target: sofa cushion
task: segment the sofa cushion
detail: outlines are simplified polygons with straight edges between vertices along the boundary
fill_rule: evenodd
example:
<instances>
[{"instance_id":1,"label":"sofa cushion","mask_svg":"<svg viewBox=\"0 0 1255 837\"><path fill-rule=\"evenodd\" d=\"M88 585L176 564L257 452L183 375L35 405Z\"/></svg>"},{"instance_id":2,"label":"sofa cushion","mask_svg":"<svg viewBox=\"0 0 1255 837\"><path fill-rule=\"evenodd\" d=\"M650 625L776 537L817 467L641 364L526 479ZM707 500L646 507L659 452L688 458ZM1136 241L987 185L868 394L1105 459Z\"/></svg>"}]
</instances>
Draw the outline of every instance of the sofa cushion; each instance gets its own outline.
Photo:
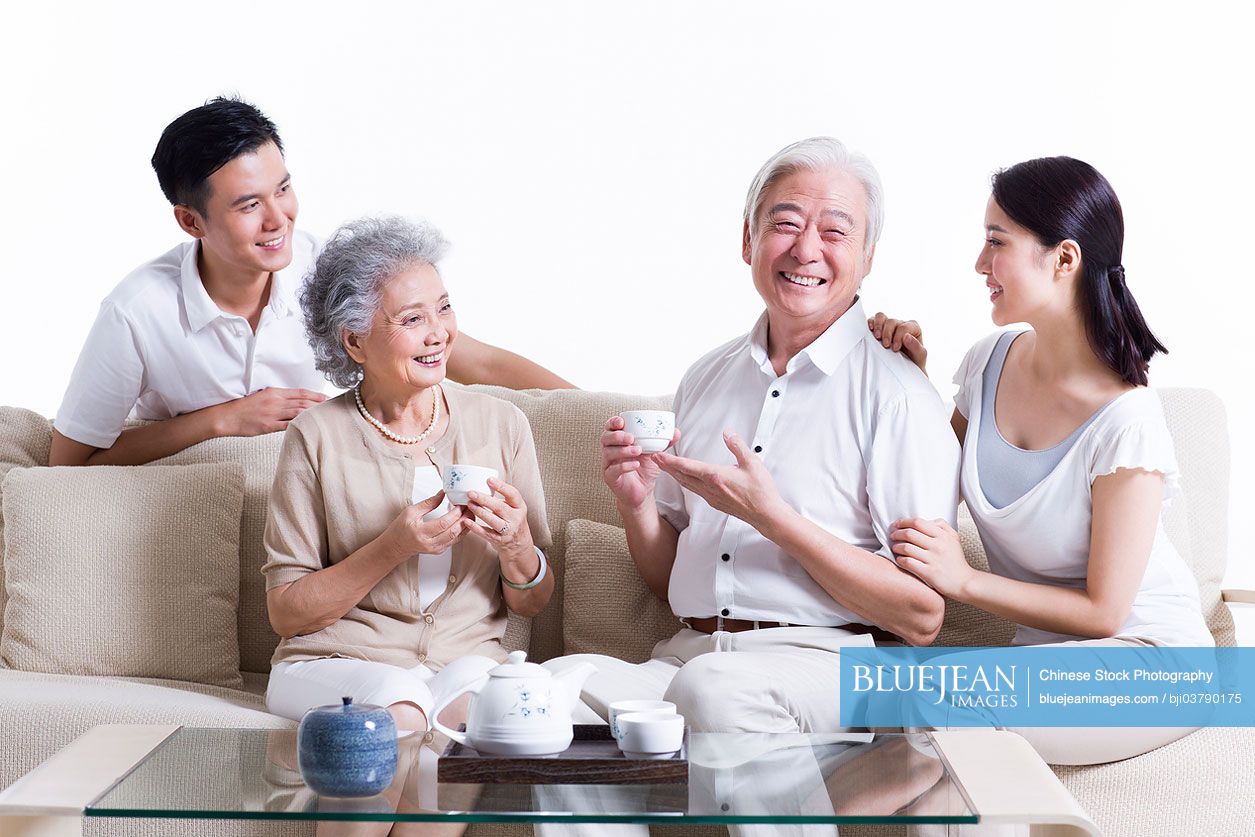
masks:
<instances>
[{"instance_id":1,"label":"sofa cushion","mask_svg":"<svg viewBox=\"0 0 1255 837\"><path fill-rule=\"evenodd\" d=\"M223 437L207 440L154 463L158 465L180 465L231 462L244 470L244 497L239 529L238 592L239 607L237 632L241 670L268 674L270 659L279 640L269 623L265 598L265 580L260 568L266 563L263 535L268 506L268 499L284 434L277 432L254 437Z\"/></svg>"},{"instance_id":2,"label":"sofa cushion","mask_svg":"<svg viewBox=\"0 0 1255 837\"><path fill-rule=\"evenodd\" d=\"M11 668L47 673L158 677L231 687L241 686L236 628L239 561L239 525L243 495L243 475L236 464L157 467L12 468L3 482L3 510L7 525L4 556L8 597L0 653Z\"/></svg>"},{"instance_id":3,"label":"sofa cushion","mask_svg":"<svg viewBox=\"0 0 1255 837\"><path fill-rule=\"evenodd\" d=\"M518 406L528 418L534 436L546 499L549 526L554 543L547 555L555 575L556 586L550 604L531 620L530 658L540 661L563 654L564 568L566 529L569 520L583 519L614 525L619 523L612 496L601 480L600 434L607 418L628 409L670 409L671 395L651 396L571 390L516 390L478 385L470 389L499 397Z\"/></svg>"},{"instance_id":4,"label":"sofa cushion","mask_svg":"<svg viewBox=\"0 0 1255 837\"><path fill-rule=\"evenodd\" d=\"M673 636L682 626L669 607L644 585L629 552L624 530L619 527L581 519L569 521L566 531L566 595L563 601L565 654L592 653L611 655L636 664L648 660L657 641Z\"/></svg>"},{"instance_id":5,"label":"sofa cushion","mask_svg":"<svg viewBox=\"0 0 1255 837\"><path fill-rule=\"evenodd\" d=\"M8 471L15 467L33 467L47 464L51 445L51 424L48 419L30 410L12 407L0 407L0 453L0 485ZM3 566L0 562L0 615L5 605ZM4 529L4 517L0 510L0 555L3 555Z\"/></svg>"},{"instance_id":6,"label":"sofa cushion","mask_svg":"<svg viewBox=\"0 0 1255 837\"><path fill-rule=\"evenodd\" d=\"M1230 450L1226 413L1223 403L1213 391L1196 388L1170 388L1158 390L1178 463L1182 495L1167 507L1162 518L1166 534L1191 568L1198 583L1203 614L1218 645L1235 645L1234 624L1231 611L1221 600L1221 587L1227 564L1229 524L1229 494Z\"/></svg>"},{"instance_id":7,"label":"sofa cushion","mask_svg":"<svg viewBox=\"0 0 1255 837\"><path fill-rule=\"evenodd\" d=\"M266 681L252 674L246 681L247 691L179 681L145 678L122 678L50 674L5 670L0 671L0 728L5 730L6 757L0 760L0 788L9 784L77 737L100 724L179 724L191 727L264 728L292 728L295 722L267 713L261 695Z\"/></svg>"}]
</instances>

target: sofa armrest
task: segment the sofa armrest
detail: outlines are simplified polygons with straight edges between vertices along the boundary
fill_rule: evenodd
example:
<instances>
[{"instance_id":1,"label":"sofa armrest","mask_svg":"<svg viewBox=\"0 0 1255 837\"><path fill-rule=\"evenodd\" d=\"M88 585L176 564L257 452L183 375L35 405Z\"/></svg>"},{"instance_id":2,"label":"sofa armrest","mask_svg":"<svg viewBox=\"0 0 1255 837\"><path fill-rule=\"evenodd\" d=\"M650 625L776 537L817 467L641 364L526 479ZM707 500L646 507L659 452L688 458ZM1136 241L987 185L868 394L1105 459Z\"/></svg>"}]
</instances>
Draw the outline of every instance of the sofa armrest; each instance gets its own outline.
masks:
<instances>
[{"instance_id":1,"label":"sofa armrest","mask_svg":"<svg viewBox=\"0 0 1255 837\"><path fill-rule=\"evenodd\" d=\"M1255 604L1255 590L1239 589L1225 589L1221 591L1222 601L1227 604Z\"/></svg>"}]
</instances>

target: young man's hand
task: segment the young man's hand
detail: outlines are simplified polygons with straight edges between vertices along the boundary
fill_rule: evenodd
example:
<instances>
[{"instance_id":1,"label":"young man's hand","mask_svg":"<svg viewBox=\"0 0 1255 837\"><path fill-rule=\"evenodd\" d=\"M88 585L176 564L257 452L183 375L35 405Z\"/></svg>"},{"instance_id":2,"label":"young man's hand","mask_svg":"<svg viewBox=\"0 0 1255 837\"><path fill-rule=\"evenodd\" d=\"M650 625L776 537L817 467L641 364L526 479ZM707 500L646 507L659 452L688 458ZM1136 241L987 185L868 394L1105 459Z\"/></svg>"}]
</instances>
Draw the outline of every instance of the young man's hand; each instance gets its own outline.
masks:
<instances>
[{"instance_id":1,"label":"young man's hand","mask_svg":"<svg viewBox=\"0 0 1255 837\"><path fill-rule=\"evenodd\" d=\"M306 409L326 400L326 396L311 390L268 387L253 394L218 405L212 409L218 411L217 424L220 436L253 436L284 430L290 421Z\"/></svg>"}]
</instances>

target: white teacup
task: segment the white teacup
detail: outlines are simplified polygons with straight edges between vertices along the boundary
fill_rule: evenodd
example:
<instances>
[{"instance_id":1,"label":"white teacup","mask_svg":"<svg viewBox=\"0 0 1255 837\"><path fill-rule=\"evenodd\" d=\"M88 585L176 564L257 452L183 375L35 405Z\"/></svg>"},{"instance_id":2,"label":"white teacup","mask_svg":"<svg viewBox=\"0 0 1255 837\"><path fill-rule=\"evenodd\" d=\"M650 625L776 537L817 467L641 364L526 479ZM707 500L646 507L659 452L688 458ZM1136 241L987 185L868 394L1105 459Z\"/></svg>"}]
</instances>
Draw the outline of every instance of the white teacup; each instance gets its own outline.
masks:
<instances>
[{"instance_id":1,"label":"white teacup","mask_svg":"<svg viewBox=\"0 0 1255 837\"><path fill-rule=\"evenodd\" d=\"M612 736L616 741L620 740L621 731L617 721L618 717L627 713L656 712L671 714L676 714L676 707L674 703L663 700L634 699L614 702L609 705L609 723Z\"/></svg>"},{"instance_id":2,"label":"white teacup","mask_svg":"<svg viewBox=\"0 0 1255 837\"><path fill-rule=\"evenodd\" d=\"M468 505L467 493L472 490L489 496L493 493L487 483L490 478L498 478L498 472L492 468L472 465L454 464L446 468L443 478L443 486L447 500L453 505Z\"/></svg>"},{"instance_id":3,"label":"white teacup","mask_svg":"<svg viewBox=\"0 0 1255 837\"><path fill-rule=\"evenodd\" d=\"M684 730L684 718L679 714L653 711L655 712L630 712L619 715L617 720L621 731L619 742L620 749L627 755L642 754L664 754L677 752L682 747Z\"/></svg>"},{"instance_id":4,"label":"white teacup","mask_svg":"<svg viewBox=\"0 0 1255 837\"><path fill-rule=\"evenodd\" d=\"M658 410L630 410L620 414L625 424L624 431L633 435L635 445L639 446L644 453L656 453L665 450L671 443L675 428L675 415L672 411Z\"/></svg>"}]
</instances>

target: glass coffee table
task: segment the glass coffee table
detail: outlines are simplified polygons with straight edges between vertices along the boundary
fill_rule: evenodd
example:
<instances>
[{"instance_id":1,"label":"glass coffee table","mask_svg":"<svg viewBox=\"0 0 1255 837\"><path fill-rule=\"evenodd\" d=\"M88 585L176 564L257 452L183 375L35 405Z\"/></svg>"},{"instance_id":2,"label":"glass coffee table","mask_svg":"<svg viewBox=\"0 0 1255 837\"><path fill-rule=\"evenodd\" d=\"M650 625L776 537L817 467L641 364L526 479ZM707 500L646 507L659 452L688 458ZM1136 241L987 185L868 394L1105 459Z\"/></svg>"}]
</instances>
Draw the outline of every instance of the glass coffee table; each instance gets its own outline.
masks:
<instances>
[{"instance_id":1,"label":"glass coffee table","mask_svg":"<svg viewBox=\"0 0 1255 837\"><path fill-rule=\"evenodd\" d=\"M1096 835L1100 831L1024 740L1010 733L987 730L845 735L693 734L688 738L688 779L656 784L445 783L437 781L438 738L415 736L400 741L397 776L385 793L365 799L320 798L305 786L296 767L296 730L209 729L159 725L109 725L88 732L0 794L0 834L55 836L81 834L86 818L499 823L728 824L929 824L1028 823L1051 835Z\"/></svg>"}]
</instances>

